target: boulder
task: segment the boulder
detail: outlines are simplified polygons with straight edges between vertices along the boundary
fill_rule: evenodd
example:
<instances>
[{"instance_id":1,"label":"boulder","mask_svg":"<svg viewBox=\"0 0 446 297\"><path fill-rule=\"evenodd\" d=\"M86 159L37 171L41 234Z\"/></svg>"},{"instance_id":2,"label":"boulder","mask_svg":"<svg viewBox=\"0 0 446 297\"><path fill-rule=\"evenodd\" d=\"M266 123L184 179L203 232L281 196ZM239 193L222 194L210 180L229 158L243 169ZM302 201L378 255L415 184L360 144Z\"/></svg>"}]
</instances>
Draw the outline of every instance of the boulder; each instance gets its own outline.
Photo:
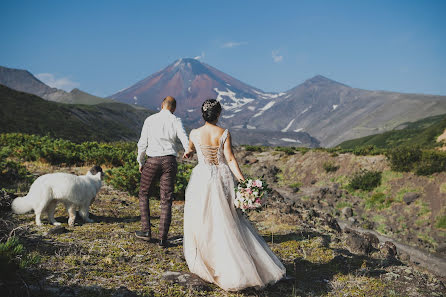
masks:
<instances>
[{"instance_id":1,"label":"boulder","mask_svg":"<svg viewBox=\"0 0 446 297\"><path fill-rule=\"evenodd\" d=\"M344 207L341 211L342 215L346 218L352 217L353 215L353 211L351 207Z\"/></svg>"},{"instance_id":2,"label":"boulder","mask_svg":"<svg viewBox=\"0 0 446 297\"><path fill-rule=\"evenodd\" d=\"M208 283L203 280L196 275L191 273L183 272L179 272L167 271L161 276L166 280L194 290L201 291L206 291L210 290Z\"/></svg>"},{"instance_id":3,"label":"boulder","mask_svg":"<svg viewBox=\"0 0 446 297\"><path fill-rule=\"evenodd\" d=\"M367 237L361 235L355 232L349 232L348 234L347 232L347 237L346 242L350 252L361 255L366 255L373 251L373 246L371 240Z\"/></svg>"},{"instance_id":4,"label":"boulder","mask_svg":"<svg viewBox=\"0 0 446 297\"><path fill-rule=\"evenodd\" d=\"M421 196L420 195L419 193L406 193L403 198L403 201L408 205L409 205Z\"/></svg>"},{"instance_id":5,"label":"boulder","mask_svg":"<svg viewBox=\"0 0 446 297\"><path fill-rule=\"evenodd\" d=\"M395 245L391 242L390 241L386 241L386 242L382 244L379 246L381 254L386 258L390 258L394 259L397 254L397 249Z\"/></svg>"}]
</instances>

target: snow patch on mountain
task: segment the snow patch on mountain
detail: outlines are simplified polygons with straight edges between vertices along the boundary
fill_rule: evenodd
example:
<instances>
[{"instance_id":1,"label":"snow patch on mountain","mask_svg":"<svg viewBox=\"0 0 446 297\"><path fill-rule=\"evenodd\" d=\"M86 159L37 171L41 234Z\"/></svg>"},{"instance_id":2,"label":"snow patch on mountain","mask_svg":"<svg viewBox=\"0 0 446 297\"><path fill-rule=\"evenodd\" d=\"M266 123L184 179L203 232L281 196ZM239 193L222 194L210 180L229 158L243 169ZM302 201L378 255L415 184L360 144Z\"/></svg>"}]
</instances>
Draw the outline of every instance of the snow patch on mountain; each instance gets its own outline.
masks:
<instances>
[{"instance_id":1,"label":"snow patch on mountain","mask_svg":"<svg viewBox=\"0 0 446 297\"><path fill-rule=\"evenodd\" d=\"M256 129L256 127L254 126L247 125L246 127L249 129Z\"/></svg>"},{"instance_id":2,"label":"snow patch on mountain","mask_svg":"<svg viewBox=\"0 0 446 297\"><path fill-rule=\"evenodd\" d=\"M333 105L332 108L333 111L337 109L336 108L340 105Z\"/></svg>"},{"instance_id":3,"label":"snow patch on mountain","mask_svg":"<svg viewBox=\"0 0 446 297\"><path fill-rule=\"evenodd\" d=\"M226 119L229 118L231 118L235 116L235 114L231 114L233 115L223 115L222 117Z\"/></svg>"},{"instance_id":4,"label":"snow patch on mountain","mask_svg":"<svg viewBox=\"0 0 446 297\"><path fill-rule=\"evenodd\" d=\"M258 110L261 110L252 117L257 117L261 115L267 110L272 107L275 103L275 101L272 101L268 103L263 107Z\"/></svg>"},{"instance_id":5,"label":"snow patch on mountain","mask_svg":"<svg viewBox=\"0 0 446 297\"><path fill-rule=\"evenodd\" d=\"M284 132L288 132L287 131L291 126L293 123L295 119L292 119L285 128L280 131Z\"/></svg>"},{"instance_id":6,"label":"snow patch on mountain","mask_svg":"<svg viewBox=\"0 0 446 297\"><path fill-rule=\"evenodd\" d=\"M282 141L289 142L298 143L302 143L302 142L296 139L286 138L281 138Z\"/></svg>"},{"instance_id":7,"label":"snow patch on mountain","mask_svg":"<svg viewBox=\"0 0 446 297\"><path fill-rule=\"evenodd\" d=\"M241 107L248 103L253 101L254 99L245 97L239 98L236 97L236 93L227 88L226 91L221 91L217 88L214 88L214 91L218 94L216 100L220 102L222 106L223 109L228 110ZM224 96L230 99L231 100L225 100Z\"/></svg>"}]
</instances>

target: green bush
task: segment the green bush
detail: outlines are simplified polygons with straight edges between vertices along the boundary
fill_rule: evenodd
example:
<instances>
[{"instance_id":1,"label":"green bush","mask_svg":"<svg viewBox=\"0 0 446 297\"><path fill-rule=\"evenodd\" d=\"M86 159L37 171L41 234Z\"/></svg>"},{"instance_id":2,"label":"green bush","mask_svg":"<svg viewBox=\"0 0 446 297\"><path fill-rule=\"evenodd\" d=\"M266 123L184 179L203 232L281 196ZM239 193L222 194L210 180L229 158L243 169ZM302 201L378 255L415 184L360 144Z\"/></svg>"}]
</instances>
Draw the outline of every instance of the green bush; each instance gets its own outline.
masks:
<instances>
[{"instance_id":1,"label":"green bush","mask_svg":"<svg viewBox=\"0 0 446 297\"><path fill-rule=\"evenodd\" d=\"M340 166L335 164L331 162L324 162L323 165L324 170L328 173L331 172L336 172L340 167Z\"/></svg>"},{"instance_id":2,"label":"green bush","mask_svg":"<svg viewBox=\"0 0 446 297\"><path fill-rule=\"evenodd\" d=\"M0 279L9 279L14 278L17 271L24 268L38 264L40 261L40 257L37 255L27 253L27 252L23 245L19 241L16 237L11 237L4 243L0 243Z\"/></svg>"},{"instance_id":3,"label":"green bush","mask_svg":"<svg viewBox=\"0 0 446 297\"><path fill-rule=\"evenodd\" d=\"M380 192L381 193L375 193L365 201L365 204L366 208L372 208L381 210L382 209L389 207L393 201L392 199L388 198L387 197L384 193Z\"/></svg>"},{"instance_id":4,"label":"green bush","mask_svg":"<svg viewBox=\"0 0 446 297\"><path fill-rule=\"evenodd\" d=\"M436 221L436 225L434 225L438 228L442 229L446 229L446 215L440 215L442 216L438 216Z\"/></svg>"},{"instance_id":5,"label":"green bush","mask_svg":"<svg viewBox=\"0 0 446 297\"><path fill-rule=\"evenodd\" d=\"M404 146L398 147L392 149L386 154L389 161L390 161L391 169L395 171L403 172L407 172L412 170L417 162L419 162L422 156L422 152L420 148L416 146L413 147Z\"/></svg>"},{"instance_id":6,"label":"green bush","mask_svg":"<svg viewBox=\"0 0 446 297\"><path fill-rule=\"evenodd\" d=\"M120 190L125 191L134 196L137 197L139 193L140 179L139 165L136 160L136 154L127 155L127 162L122 166L111 169L107 171L106 178L107 183L108 183L115 188ZM176 199L184 199L185 192L192 170L193 166L187 164L179 163L174 192ZM157 181L151 188L151 194L154 196L159 198L159 182Z\"/></svg>"},{"instance_id":7,"label":"green bush","mask_svg":"<svg viewBox=\"0 0 446 297\"><path fill-rule=\"evenodd\" d=\"M420 175L429 175L437 172L441 172L446 171L446 152L430 150L428 151L423 151L422 154L421 159L415 166L415 174Z\"/></svg>"},{"instance_id":8,"label":"green bush","mask_svg":"<svg viewBox=\"0 0 446 297\"><path fill-rule=\"evenodd\" d=\"M293 147L275 147L276 152L277 151L281 151L284 152L288 155L292 155L295 154L295 148Z\"/></svg>"},{"instance_id":9,"label":"green bush","mask_svg":"<svg viewBox=\"0 0 446 297\"><path fill-rule=\"evenodd\" d=\"M32 181L32 176L25 167L18 163L10 160L6 160L5 158L0 158L0 188L9 188L18 182L28 181Z\"/></svg>"},{"instance_id":10,"label":"green bush","mask_svg":"<svg viewBox=\"0 0 446 297\"><path fill-rule=\"evenodd\" d=\"M382 172L378 171L377 171L362 170L358 172L354 174L354 175L351 179L349 184L348 187L353 190L357 190L370 191L377 187L381 184Z\"/></svg>"},{"instance_id":11,"label":"green bush","mask_svg":"<svg viewBox=\"0 0 446 297\"><path fill-rule=\"evenodd\" d=\"M353 149L353 154L358 155L364 156L369 155L376 155L382 153L382 151L378 149L375 145L368 145L364 146L360 146Z\"/></svg>"},{"instance_id":12,"label":"green bush","mask_svg":"<svg viewBox=\"0 0 446 297\"><path fill-rule=\"evenodd\" d=\"M244 145L245 150L247 151L262 152L264 151L264 147L263 146L251 145Z\"/></svg>"}]
</instances>

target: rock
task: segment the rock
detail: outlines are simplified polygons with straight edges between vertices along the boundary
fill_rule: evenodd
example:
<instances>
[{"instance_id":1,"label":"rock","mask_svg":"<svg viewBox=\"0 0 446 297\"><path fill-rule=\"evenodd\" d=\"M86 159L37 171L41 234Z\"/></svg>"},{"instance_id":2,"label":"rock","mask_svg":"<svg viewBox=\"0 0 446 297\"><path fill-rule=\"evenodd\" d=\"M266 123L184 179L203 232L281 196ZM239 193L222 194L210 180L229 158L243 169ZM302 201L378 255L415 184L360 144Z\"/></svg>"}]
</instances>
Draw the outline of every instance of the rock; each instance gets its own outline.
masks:
<instances>
[{"instance_id":1,"label":"rock","mask_svg":"<svg viewBox=\"0 0 446 297\"><path fill-rule=\"evenodd\" d=\"M398 252L398 259L405 262L409 262L410 260L410 255L406 254L408 253L403 252L399 251L401 252Z\"/></svg>"},{"instance_id":2,"label":"rock","mask_svg":"<svg viewBox=\"0 0 446 297\"><path fill-rule=\"evenodd\" d=\"M339 234L342 231L336 219L335 219L330 215L328 214L324 219L324 223L332 229L338 232Z\"/></svg>"},{"instance_id":3,"label":"rock","mask_svg":"<svg viewBox=\"0 0 446 297\"><path fill-rule=\"evenodd\" d=\"M403 198L403 201L408 205L409 205L421 196L420 195L419 193L406 193Z\"/></svg>"},{"instance_id":4,"label":"rock","mask_svg":"<svg viewBox=\"0 0 446 297\"><path fill-rule=\"evenodd\" d=\"M351 224L356 224L357 223L357 219L354 217L349 217L348 220Z\"/></svg>"},{"instance_id":5,"label":"rock","mask_svg":"<svg viewBox=\"0 0 446 297\"><path fill-rule=\"evenodd\" d=\"M348 218L353 216L353 211L351 207L344 207L341 212L344 217Z\"/></svg>"},{"instance_id":6,"label":"rock","mask_svg":"<svg viewBox=\"0 0 446 297\"><path fill-rule=\"evenodd\" d=\"M57 226L55 227L50 229L46 234L47 235L57 235L67 233L70 231L68 230L63 226Z\"/></svg>"},{"instance_id":7,"label":"rock","mask_svg":"<svg viewBox=\"0 0 446 297\"><path fill-rule=\"evenodd\" d=\"M314 184L318 181L314 179L312 180L311 181L311 182L309 183Z\"/></svg>"},{"instance_id":8,"label":"rock","mask_svg":"<svg viewBox=\"0 0 446 297\"><path fill-rule=\"evenodd\" d=\"M378 248L380 240L379 242L379 240L377 236L371 233L364 233L363 236L365 238L371 243L374 248Z\"/></svg>"},{"instance_id":9,"label":"rock","mask_svg":"<svg viewBox=\"0 0 446 297\"><path fill-rule=\"evenodd\" d=\"M127 287L123 286L121 286L110 296L113 297L136 297L139 295L134 292L130 291Z\"/></svg>"},{"instance_id":10,"label":"rock","mask_svg":"<svg viewBox=\"0 0 446 297\"><path fill-rule=\"evenodd\" d=\"M203 281L202 279L195 275L191 273L183 272L179 272L167 271L161 276L166 280L194 290L201 291L206 291L210 290L210 288L207 282Z\"/></svg>"},{"instance_id":11,"label":"rock","mask_svg":"<svg viewBox=\"0 0 446 297\"><path fill-rule=\"evenodd\" d=\"M446 254L446 243L442 243L441 245L440 243L436 250L436 252L442 254Z\"/></svg>"},{"instance_id":12,"label":"rock","mask_svg":"<svg viewBox=\"0 0 446 297\"><path fill-rule=\"evenodd\" d=\"M380 246L380 251L382 255L386 258L394 258L397 254L397 249L395 245L391 242L389 241L387 241L381 245Z\"/></svg>"},{"instance_id":13,"label":"rock","mask_svg":"<svg viewBox=\"0 0 446 297\"><path fill-rule=\"evenodd\" d=\"M373 249L372 243L371 242L368 238L364 237L359 234L355 232L351 232L346 235L348 236L347 237L346 242L350 252L362 255L366 255L370 253Z\"/></svg>"}]
</instances>

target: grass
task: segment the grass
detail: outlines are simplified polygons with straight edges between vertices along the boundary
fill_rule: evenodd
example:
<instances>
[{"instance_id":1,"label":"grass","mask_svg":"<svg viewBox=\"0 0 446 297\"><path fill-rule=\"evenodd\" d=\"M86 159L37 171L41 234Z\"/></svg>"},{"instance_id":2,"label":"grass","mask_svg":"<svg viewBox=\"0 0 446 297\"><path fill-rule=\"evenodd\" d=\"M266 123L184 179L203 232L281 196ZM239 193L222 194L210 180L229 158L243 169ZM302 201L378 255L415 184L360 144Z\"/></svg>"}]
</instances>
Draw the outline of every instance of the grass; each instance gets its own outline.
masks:
<instances>
[{"instance_id":1,"label":"grass","mask_svg":"<svg viewBox=\"0 0 446 297\"><path fill-rule=\"evenodd\" d=\"M446 192L446 181L444 184L443 182L440 186L440 193L441 193L445 194Z\"/></svg>"},{"instance_id":2,"label":"grass","mask_svg":"<svg viewBox=\"0 0 446 297\"><path fill-rule=\"evenodd\" d=\"M337 203L335 207L337 208L335 209L343 209L345 207L352 207L352 204L349 202L345 201L341 201Z\"/></svg>"},{"instance_id":3,"label":"grass","mask_svg":"<svg viewBox=\"0 0 446 297\"><path fill-rule=\"evenodd\" d=\"M436 222L435 225L437 228L446 230L446 215L440 215L436 218Z\"/></svg>"}]
</instances>

